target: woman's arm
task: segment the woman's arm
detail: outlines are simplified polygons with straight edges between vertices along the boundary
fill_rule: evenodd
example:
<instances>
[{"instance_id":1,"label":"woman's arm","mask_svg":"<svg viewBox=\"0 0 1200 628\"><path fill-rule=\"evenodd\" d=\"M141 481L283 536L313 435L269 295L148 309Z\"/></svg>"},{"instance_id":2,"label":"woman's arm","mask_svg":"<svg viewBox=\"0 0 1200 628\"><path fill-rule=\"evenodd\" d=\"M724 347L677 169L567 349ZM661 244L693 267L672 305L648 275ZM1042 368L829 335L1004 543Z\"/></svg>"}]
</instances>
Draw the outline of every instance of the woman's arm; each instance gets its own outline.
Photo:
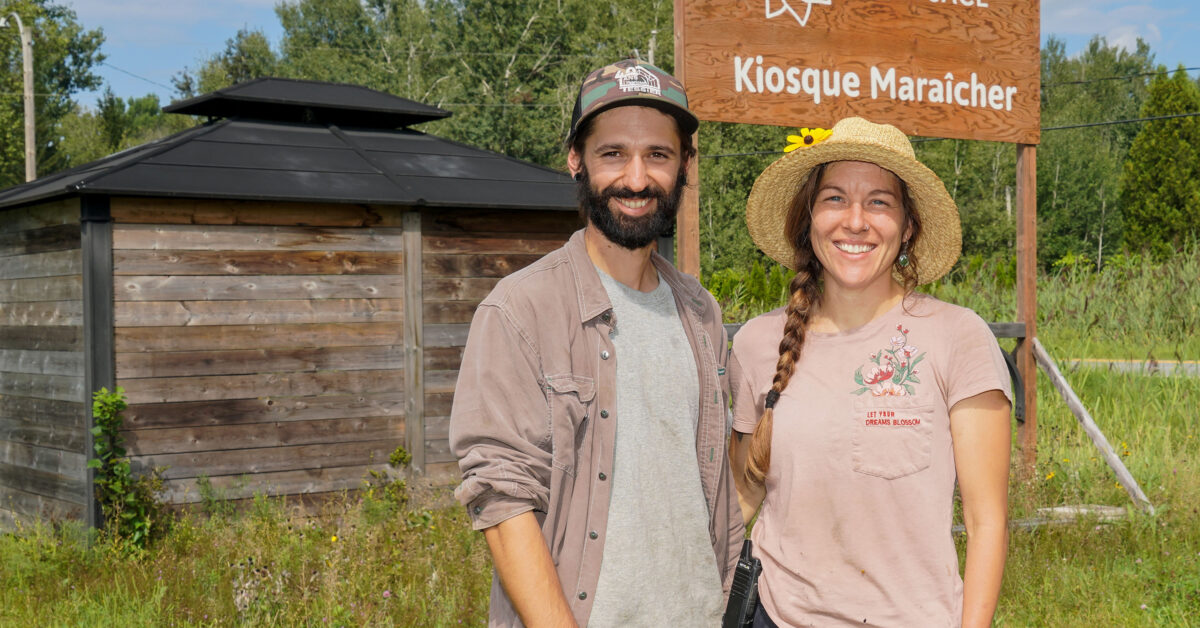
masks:
<instances>
[{"instance_id":1,"label":"woman's arm","mask_svg":"<svg viewBox=\"0 0 1200 628\"><path fill-rule=\"evenodd\" d=\"M1001 390L991 390L958 402L950 409L950 426L967 538L966 566L964 574L963 628L971 628L990 625L997 605L1006 557L1008 537L1007 518L1007 501L1009 457L1011 445L1010 404Z\"/></svg>"},{"instance_id":2,"label":"woman's arm","mask_svg":"<svg viewBox=\"0 0 1200 628\"><path fill-rule=\"evenodd\" d=\"M745 479L745 470L748 458L751 435L731 430L730 453L729 457L744 523L748 526L758 510L765 496L765 488L761 485L752 485Z\"/></svg>"}]
</instances>

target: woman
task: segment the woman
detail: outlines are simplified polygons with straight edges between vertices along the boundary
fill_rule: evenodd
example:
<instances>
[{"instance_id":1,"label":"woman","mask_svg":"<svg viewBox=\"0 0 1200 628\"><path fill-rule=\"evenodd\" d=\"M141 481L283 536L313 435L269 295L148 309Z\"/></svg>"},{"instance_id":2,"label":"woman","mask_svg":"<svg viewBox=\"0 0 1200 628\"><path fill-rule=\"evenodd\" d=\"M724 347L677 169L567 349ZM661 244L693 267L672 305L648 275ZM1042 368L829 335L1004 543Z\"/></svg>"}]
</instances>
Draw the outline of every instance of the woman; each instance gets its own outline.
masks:
<instances>
[{"instance_id":1,"label":"woman","mask_svg":"<svg viewBox=\"0 0 1200 628\"><path fill-rule=\"evenodd\" d=\"M850 117L836 124L826 140L785 155L761 173L748 200L747 223L754 241L768 256L797 271L788 305L749 321L734 338L731 366L734 419L730 456L745 520L759 516L752 532L755 556L763 562L756 626L987 626L996 607L1007 546L1006 512L1010 440L1010 385L1000 349L986 324L971 311L912 291L914 287L939 278L956 262L962 241L957 209L937 175L918 162L906 137L897 128ZM965 573L961 579L951 529L955 478L959 485L968 540Z\"/></svg>"}]
</instances>

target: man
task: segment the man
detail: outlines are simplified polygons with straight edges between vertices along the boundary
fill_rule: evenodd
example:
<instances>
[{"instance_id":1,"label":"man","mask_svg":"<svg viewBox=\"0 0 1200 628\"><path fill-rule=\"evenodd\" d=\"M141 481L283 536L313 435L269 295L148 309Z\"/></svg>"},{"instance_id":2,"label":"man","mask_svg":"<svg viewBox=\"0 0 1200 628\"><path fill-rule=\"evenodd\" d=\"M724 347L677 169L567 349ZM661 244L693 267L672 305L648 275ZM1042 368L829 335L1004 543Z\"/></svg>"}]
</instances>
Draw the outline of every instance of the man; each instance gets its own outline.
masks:
<instances>
[{"instance_id":1,"label":"man","mask_svg":"<svg viewBox=\"0 0 1200 628\"><path fill-rule=\"evenodd\" d=\"M491 626L718 625L744 532L727 458L726 337L715 300L693 278L680 273L653 250L657 237L673 225L689 162L696 155L690 138L698 125L679 82L664 71L630 59L593 71L582 83L568 138L568 167L579 184L580 210L587 224L562 247L500 282L474 315L457 385L450 425L450 444L459 461L464 480L455 493L487 540L495 565L490 612Z\"/></svg>"}]
</instances>

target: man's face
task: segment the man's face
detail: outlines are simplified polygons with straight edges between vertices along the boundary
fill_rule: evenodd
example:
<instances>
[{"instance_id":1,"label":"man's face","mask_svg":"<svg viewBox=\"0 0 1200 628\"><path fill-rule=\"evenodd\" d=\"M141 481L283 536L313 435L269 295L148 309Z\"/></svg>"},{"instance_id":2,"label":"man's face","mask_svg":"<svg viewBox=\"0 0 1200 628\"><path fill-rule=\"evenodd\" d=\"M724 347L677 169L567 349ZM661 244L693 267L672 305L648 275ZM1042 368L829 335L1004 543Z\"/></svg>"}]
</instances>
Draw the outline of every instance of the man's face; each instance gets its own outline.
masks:
<instances>
[{"instance_id":1,"label":"man's face","mask_svg":"<svg viewBox=\"0 0 1200 628\"><path fill-rule=\"evenodd\" d=\"M580 185L580 199L591 224L613 243L629 249L638 249L648 245L673 224L684 185L687 162L682 156L677 124L672 117L653 108L638 106L623 106L600 113L593 119L592 134L585 140L582 154L572 149L567 158L571 173L583 175Z\"/></svg>"}]
</instances>

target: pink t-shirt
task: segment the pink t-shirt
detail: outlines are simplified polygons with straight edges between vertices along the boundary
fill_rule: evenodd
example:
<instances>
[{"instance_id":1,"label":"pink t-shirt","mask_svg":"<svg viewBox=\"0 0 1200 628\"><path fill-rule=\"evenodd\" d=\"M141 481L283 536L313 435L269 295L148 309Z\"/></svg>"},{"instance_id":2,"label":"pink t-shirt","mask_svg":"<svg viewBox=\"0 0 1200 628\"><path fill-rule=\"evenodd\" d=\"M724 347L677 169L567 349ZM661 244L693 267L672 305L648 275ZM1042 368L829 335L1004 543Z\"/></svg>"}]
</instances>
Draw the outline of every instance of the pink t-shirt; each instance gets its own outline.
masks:
<instances>
[{"instance_id":1,"label":"pink t-shirt","mask_svg":"<svg viewBox=\"0 0 1200 628\"><path fill-rule=\"evenodd\" d=\"M985 322L972 311L916 293L880 317L859 328L836 334L808 333L795 372L775 407L771 463L765 482L766 497L752 533L756 555L764 562L759 591L767 613L782 626L957 626L961 624L962 582L951 532L953 492L956 478L948 412L958 401L998 388L1011 400L1010 380L999 346ZM734 337L731 367L735 431L751 433L763 411L764 399L773 379L786 313L780 308L751 320Z\"/></svg>"}]
</instances>

